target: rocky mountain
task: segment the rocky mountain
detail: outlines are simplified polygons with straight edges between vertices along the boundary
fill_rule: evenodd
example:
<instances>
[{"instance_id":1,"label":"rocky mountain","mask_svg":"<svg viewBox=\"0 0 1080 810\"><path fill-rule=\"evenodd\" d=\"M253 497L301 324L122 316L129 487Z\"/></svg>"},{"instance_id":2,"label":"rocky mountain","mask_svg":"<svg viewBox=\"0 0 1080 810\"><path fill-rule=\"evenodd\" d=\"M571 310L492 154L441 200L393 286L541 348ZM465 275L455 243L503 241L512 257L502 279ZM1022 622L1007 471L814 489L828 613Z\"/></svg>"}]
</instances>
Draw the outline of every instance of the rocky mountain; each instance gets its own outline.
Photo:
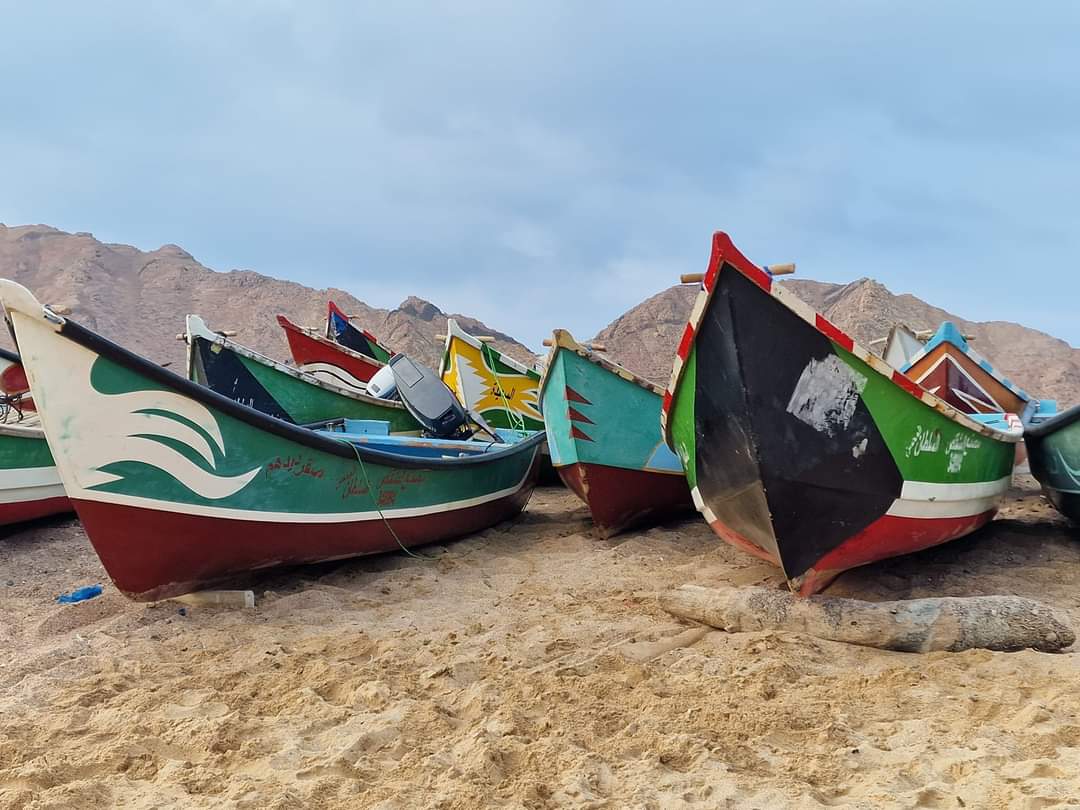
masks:
<instances>
[{"instance_id":1,"label":"rocky mountain","mask_svg":"<svg viewBox=\"0 0 1080 810\"><path fill-rule=\"evenodd\" d=\"M213 328L237 330L236 340L280 360L289 357L285 339L273 316L280 313L303 325L322 326L329 297L387 345L437 365L442 346L434 337L444 332L447 316L435 304L411 296L393 310L373 308L340 289L319 290L248 271L214 272L175 244L147 252L126 245L102 243L87 233L69 234L44 225L0 227L0 275L22 282L43 301L71 307L74 318L119 343L153 359L182 367L185 346L174 339L187 313L201 314ZM953 320L966 333L975 335L975 348L1026 389L1039 396L1058 398L1063 405L1080 401L1080 351L1044 333L1008 322L973 322L933 306L909 294L895 295L875 280L863 278L844 286L795 278L782 283L864 344L885 336L893 323L904 323L916 329L934 328L943 320ZM663 385L668 381L672 357L696 293L696 285L678 285L655 295L623 314L594 338L607 345L611 358ZM468 332L494 336L496 348L530 364L534 358L529 349L512 338L468 316L454 315Z\"/></svg>"},{"instance_id":2,"label":"rocky mountain","mask_svg":"<svg viewBox=\"0 0 1080 810\"><path fill-rule=\"evenodd\" d=\"M806 280L784 281L798 296L865 345L887 335L892 325L901 322L915 329L934 329L944 320L953 320L964 333L975 336L973 347L1029 392L1044 398L1058 398L1061 407L1080 402L1080 351L1050 335L1009 322L974 322L929 304L909 294L896 295L872 279L865 278L843 285ZM644 301L608 325L594 339L608 346L610 358L663 385L667 385L672 358L697 292L697 285L679 285L668 289ZM872 346L880 352L884 345L878 342Z\"/></svg>"},{"instance_id":3,"label":"rocky mountain","mask_svg":"<svg viewBox=\"0 0 1080 810\"><path fill-rule=\"evenodd\" d=\"M147 253L127 245L102 243L87 233L70 234L42 225L11 227L0 225L0 275L21 282L44 302L71 307L73 318L107 337L158 362L171 361L180 368L185 346L176 340L186 314L201 314L213 328L237 330L236 340L276 359L288 359L288 347L274 316L280 313L303 325L320 327L325 320L327 299L332 299L346 312L357 317L356 323L376 335L387 346L411 354L436 367L443 346L434 336L445 332L447 315L431 302L411 296L394 310L373 308L340 289L319 290L248 271L216 272L200 264L191 254L172 244ZM465 315L453 315L469 333L494 336L494 347L531 364L534 354L511 337Z\"/></svg>"}]
</instances>

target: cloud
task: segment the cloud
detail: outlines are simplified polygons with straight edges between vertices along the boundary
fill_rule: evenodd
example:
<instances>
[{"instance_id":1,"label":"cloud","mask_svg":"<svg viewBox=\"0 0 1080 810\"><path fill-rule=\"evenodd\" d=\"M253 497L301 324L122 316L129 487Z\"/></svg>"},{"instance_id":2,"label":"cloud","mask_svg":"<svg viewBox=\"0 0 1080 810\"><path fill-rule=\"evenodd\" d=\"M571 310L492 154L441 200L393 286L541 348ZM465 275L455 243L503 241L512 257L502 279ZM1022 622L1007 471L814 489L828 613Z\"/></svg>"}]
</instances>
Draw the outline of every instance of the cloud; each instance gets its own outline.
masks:
<instances>
[{"instance_id":1,"label":"cloud","mask_svg":"<svg viewBox=\"0 0 1080 810\"><path fill-rule=\"evenodd\" d=\"M1080 177L1075 32L1080 10L1065 6L1019 10L1002 2L911 8L876 2L639 5L608 2L311 4L268 1L243 4L115 3L57 11L18 3L5 13L0 153L4 158L0 221L43 222L149 248L175 241L215 268L245 267L319 286L340 285L374 305L392 306L414 292L449 310L470 312L535 344L555 325L590 336L632 304L706 264L711 231L726 229L748 255L763 263L796 260L802 276L844 282L867 274L973 319L1018 319L1080 343L1070 303L1078 288L1067 262L1079 246L1072 199Z\"/></svg>"}]
</instances>

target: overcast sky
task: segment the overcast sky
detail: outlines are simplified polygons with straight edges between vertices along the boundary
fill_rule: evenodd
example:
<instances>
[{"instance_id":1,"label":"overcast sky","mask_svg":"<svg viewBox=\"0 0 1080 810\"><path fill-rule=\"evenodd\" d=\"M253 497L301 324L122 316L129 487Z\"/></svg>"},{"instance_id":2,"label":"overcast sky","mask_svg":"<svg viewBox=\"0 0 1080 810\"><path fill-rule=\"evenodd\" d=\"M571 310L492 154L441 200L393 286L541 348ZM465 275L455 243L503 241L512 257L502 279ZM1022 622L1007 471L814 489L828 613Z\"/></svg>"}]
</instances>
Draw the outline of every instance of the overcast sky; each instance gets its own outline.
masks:
<instances>
[{"instance_id":1,"label":"overcast sky","mask_svg":"<svg viewBox=\"0 0 1080 810\"><path fill-rule=\"evenodd\" d=\"M391 307L415 293L448 310L468 313L535 346L556 325L589 337L630 306L707 264L711 232L722 228L757 263L797 261L800 276L843 283L867 275L974 320L1016 320L1080 344L1075 258L1080 254L1080 7L1074 4L837 2L831 3L399 2L37 3L0 1L0 222L42 223L148 249L176 242L214 270L249 269L315 286L341 286L372 305Z\"/></svg>"}]
</instances>

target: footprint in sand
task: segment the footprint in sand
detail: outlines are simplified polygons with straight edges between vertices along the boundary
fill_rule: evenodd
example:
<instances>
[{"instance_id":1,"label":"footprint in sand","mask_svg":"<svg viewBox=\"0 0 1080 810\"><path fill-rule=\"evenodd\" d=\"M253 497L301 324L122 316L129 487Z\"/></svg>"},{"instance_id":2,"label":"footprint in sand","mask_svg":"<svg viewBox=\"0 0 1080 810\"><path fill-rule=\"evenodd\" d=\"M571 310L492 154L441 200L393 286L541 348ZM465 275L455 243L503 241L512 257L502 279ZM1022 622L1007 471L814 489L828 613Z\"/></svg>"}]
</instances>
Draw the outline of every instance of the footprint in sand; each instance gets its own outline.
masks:
<instances>
[{"instance_id":1,"label":"footprint in sand","mask_svg":"<svg viewBox=\"0 0 1080 810\"><path fill-rule=\"evenodd\" d=\"M163 712L168 719L179 719L197 717L211 719L222 717L226 715L231 711L227 704L219 702L210 701L207 699L215 694L213 690L198 690L182 693L178 702L166 704Z\"/></svg>"}]
</instances>

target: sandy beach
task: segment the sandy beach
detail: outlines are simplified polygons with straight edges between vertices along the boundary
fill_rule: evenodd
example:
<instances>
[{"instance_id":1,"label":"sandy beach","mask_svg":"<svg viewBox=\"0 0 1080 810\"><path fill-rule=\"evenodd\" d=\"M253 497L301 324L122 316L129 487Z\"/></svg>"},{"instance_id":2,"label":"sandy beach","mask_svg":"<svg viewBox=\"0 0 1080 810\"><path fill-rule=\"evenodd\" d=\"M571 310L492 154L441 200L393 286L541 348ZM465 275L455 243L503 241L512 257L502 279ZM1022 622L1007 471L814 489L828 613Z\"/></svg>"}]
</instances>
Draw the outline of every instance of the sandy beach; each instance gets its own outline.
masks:
<instances>
[{"instance_id":1,"label":"sandy beach","mask_svg":"<svg viewBox=\"0 0 1080 810\"><path fill-rule=\"evenodd\" d=\"M61 519L7 532L0 546L0 808L107 807L152 808L694 808L851 807L1032 808L1080 806L1080 669L1076 653L891 653L783 633L726 634L680 623L657 607L658 594L679 583L773 584L781 580L774 570L720 543L699 519L601 541L591 536L586 510L565 489L540 489L520 519L458 542L396 554L267 573L238 584L256 590L255 610L130 603L111 586L76 519ZM1080 620L1080 544L1073 533L1024 478L998 520L979 534L930 551L848 572L827 593L875 600L939 595L1016 594L1041 599ZM55 604L56 594L97 581L106 586L102 597L69 607Z\"/></svg>"}]
</instances>

